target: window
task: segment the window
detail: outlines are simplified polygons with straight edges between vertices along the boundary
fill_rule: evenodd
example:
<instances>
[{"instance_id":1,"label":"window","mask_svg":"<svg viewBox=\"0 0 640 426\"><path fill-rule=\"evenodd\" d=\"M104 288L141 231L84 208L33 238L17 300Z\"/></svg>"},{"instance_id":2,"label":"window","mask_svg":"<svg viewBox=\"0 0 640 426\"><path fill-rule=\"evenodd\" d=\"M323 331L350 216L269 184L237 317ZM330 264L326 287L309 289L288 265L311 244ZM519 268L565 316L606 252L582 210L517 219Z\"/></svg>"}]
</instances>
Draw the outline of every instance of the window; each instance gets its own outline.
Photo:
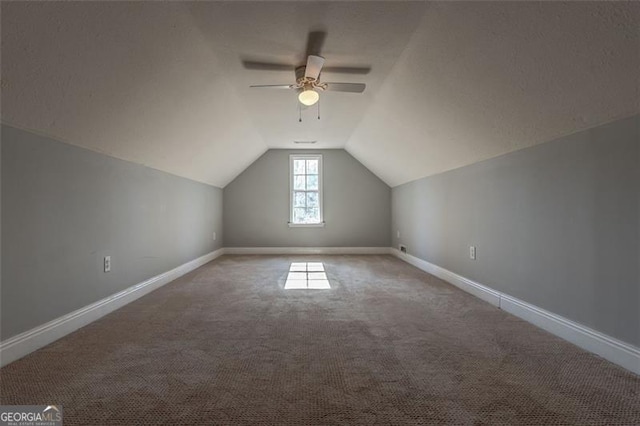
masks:
<instances>
[{"instance_id":1,"label":"window","mask_svg":"<svg viewBox=\"0 0 640 426\"><path fill-rule=\"evenodd\" d=\"M290 186L291 190L290 201L290 226L323 226L322 197L322 155L290 155Z\"/></svg>"}]
</instances>

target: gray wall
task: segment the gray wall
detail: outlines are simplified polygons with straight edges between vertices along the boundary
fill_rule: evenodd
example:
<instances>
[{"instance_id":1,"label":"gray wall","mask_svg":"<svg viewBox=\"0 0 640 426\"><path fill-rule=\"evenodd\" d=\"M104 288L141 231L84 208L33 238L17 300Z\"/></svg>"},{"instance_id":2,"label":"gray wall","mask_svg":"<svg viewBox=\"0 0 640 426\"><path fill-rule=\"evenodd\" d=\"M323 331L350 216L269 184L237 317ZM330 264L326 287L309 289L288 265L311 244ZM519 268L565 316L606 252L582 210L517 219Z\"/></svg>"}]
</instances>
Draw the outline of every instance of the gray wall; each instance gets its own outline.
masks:
<instances>
[{"instance_id":1,"label":"gray wall","mask_svg":"<svg viewBox=\"0 0 640 426\"><path fill-rule=\"evenodd\" d=\"M407 244L408 253L493 288L635 345L640 345L640 282L639 278L640 196L640 118L636 116L476 164L395 187L392 191L392 245ZM477 261L470 260L468 245L477 245Z\"/></svg>"},{"instance_id":2,"label":"gray wall","mask_svg":"<svg viewBox=\"0 0 640 426\"><path fill-rule=\"evenodd\" d=\"M224 189L224 211L225 247L256 247L315 246L388 247L390 243L389 227L390 219L390 188L344 150L307 150L299 151L274 149L268 151L256 161ZM319 153L323 155L324 212L325 228L289 228L287 223L289 219L289 155L295 153L308 154Z\"/></svg>"},{"instance_id":3,"label":"gray wall","mask_svg":"<svg viewBox=\"0 0 640 426\"><path fill-rule=\"evenodd\" d=\"M222 190L214 187L106 156L2 125L2 235L1 340L5 339L89 304L221 247L222 237ZM106 254L112 257L112 272L102 273L102 259ZM217 241L213 241L213 231L218 233Z\"/></svg>"}]
</instances>

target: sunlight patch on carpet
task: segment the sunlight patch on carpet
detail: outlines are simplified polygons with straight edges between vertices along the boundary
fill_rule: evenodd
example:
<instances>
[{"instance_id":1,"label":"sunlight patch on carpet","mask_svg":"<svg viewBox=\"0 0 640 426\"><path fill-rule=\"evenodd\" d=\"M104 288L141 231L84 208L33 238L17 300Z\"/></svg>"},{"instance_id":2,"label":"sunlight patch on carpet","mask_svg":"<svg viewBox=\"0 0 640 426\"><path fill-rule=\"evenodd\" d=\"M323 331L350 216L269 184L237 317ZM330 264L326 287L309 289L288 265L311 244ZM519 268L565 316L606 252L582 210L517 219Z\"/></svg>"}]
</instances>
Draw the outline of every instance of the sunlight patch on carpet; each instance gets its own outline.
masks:
<instances>
[{"instance_id":1,"label":"sunlight patch on carpet","mask_svg":"<svg viewBox=\"0 0 640 426\"><path fill-rule=\"evenodd\" d=\"M322 262L293 262L290 266L289 272L286 280L284 290L298 289L329 289L331 288Z\"/></svg>"}]
</instances>

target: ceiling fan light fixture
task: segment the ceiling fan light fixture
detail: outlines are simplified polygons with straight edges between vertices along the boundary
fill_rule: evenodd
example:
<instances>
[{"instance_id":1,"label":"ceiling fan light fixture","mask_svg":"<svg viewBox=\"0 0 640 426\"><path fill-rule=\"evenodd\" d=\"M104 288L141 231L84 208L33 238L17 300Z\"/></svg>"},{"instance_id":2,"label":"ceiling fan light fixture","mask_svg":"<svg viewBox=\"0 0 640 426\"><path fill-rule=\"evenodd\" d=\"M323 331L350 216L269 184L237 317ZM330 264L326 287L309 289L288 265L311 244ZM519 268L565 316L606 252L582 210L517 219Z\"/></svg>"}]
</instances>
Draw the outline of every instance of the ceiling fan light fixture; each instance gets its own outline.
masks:
<instances>
[{"instance_id":1,"label":"ceiling fan light fixture","mask_svg":"<svg viewBox=\"0 0 640 426\"><path fill-rule=\"evenodd\" d=\"M312 89L304 89L298 96L299 101L304 105L309 106L314 105L319 99L319 93L316 91Z\"/></svg>"}]
</instances>

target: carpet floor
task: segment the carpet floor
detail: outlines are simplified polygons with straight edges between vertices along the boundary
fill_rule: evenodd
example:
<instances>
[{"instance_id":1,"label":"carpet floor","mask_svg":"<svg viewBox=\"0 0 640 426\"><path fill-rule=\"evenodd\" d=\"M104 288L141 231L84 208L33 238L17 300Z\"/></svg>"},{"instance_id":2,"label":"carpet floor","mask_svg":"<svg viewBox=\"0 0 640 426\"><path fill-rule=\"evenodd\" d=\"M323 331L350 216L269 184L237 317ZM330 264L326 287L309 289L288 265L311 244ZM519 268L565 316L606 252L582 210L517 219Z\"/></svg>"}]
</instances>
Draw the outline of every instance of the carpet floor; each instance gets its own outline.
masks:
<instances>
[{"instance_id":1,"label":"carpet floor","mask_svg":"<svg viewBox=\"0 0 640 426\"><path fill-rule=\"evenodd\" d=\"M1 404L63 404L65 425L230 424L275 425L344 424L432 424L627 425L640 424L640 377L547 333L393 257L389 256L223 256L80 330L5 367L0 370ZM284 290L290 262L323 262L331 290Z\"/></svg>"}]
</instances>

